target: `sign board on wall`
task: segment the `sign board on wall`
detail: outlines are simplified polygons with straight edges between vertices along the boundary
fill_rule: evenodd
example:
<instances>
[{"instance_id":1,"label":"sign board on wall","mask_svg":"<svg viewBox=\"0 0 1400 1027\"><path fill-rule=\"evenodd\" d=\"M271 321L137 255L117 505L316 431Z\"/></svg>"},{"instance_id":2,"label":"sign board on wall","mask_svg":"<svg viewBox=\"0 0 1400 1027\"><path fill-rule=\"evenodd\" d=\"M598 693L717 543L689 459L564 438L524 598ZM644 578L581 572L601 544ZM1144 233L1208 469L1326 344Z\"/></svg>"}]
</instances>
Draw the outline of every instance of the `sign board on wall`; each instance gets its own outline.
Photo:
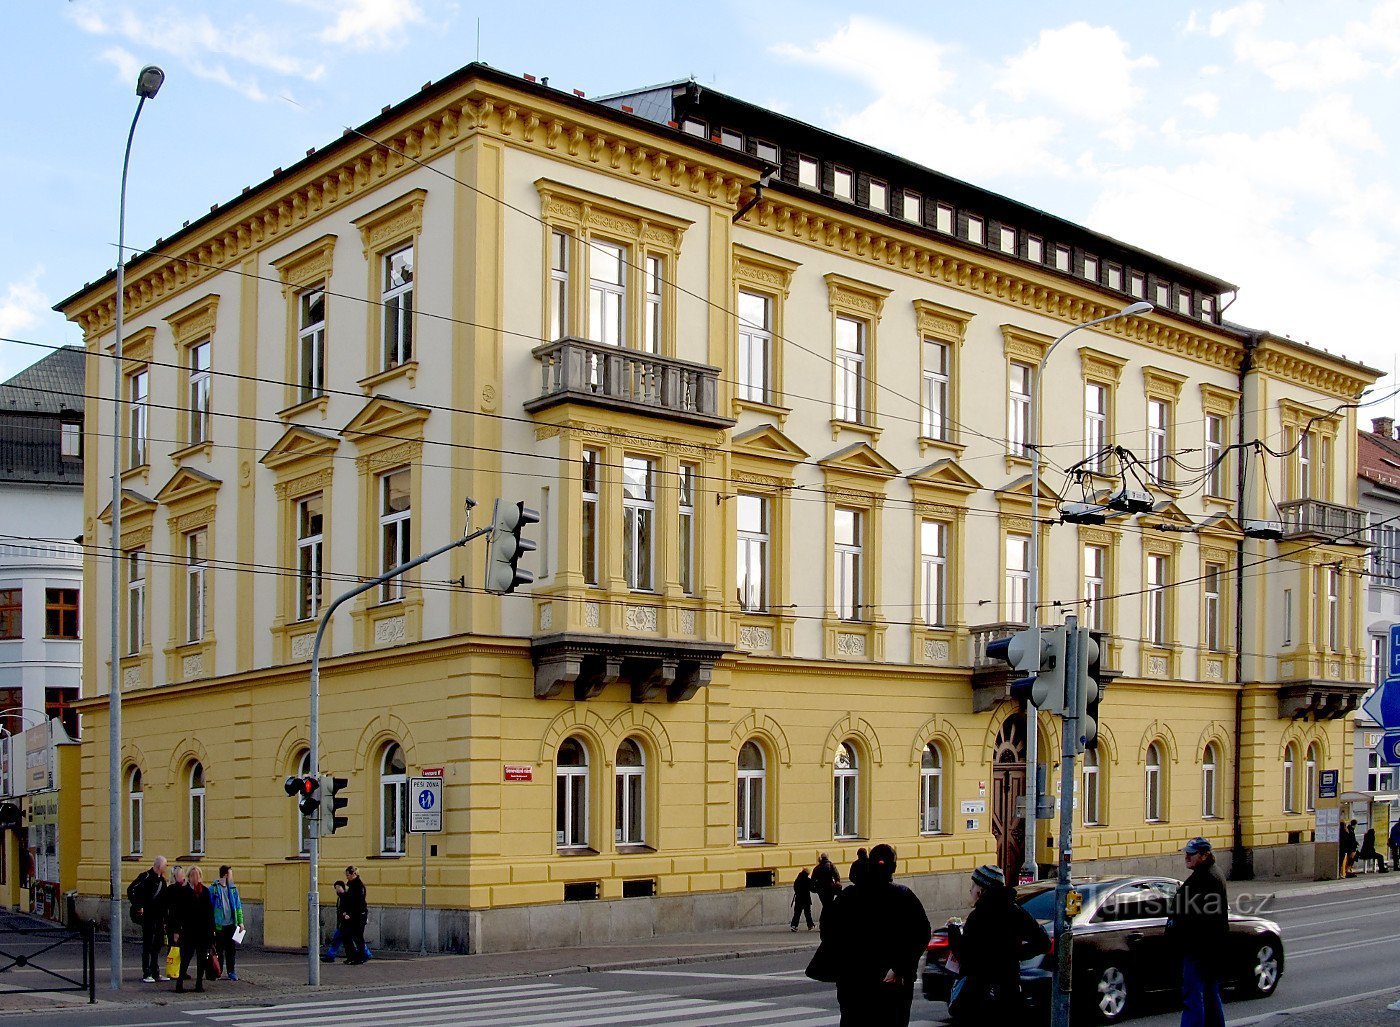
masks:
<instances>
[{"instance_id":1,"label":"sign board on wall","mask_svg":"<svg viewBox=\"0 0 1400 1027\"><path fill-rule=\"evenodd\" d=\"M961 813L964 815L984 815L986 812L986 805L985 800L964 800L961 804Z\"/></svg>"},{"instance_id":2,"label":"sign board on wall","mask_svg":"<svg viewBox=\"0 0 1400 1027\"><path fill-rule=\"evenodd\" d=\"M438 833L443 830L442 815L442 790L443 780L439 777L412 777L409 783L409 832Z\"/></svg>"},{"instance_id":3,"label":"sign board on wall","mask_svg":"<svg viewBox=\"0 0 1400 1027\"><path fill-rule=\"evenodd\" d=\"M1339 771L1335 769L1320 771L1318 775L1318 797L1333 799L1338 798L1339 780Z\"/></svg>"},{"instance_id":4,"label":"sign board on wall","mask_svg":"<svg viewBox=\"0 0 1400 1027\"><path fill-rule=\"evenodd\" d=\"M533 780L533 765L505 764L503 768L503 780L510 782L529 782Z\"/></svg>"}]
</instances>

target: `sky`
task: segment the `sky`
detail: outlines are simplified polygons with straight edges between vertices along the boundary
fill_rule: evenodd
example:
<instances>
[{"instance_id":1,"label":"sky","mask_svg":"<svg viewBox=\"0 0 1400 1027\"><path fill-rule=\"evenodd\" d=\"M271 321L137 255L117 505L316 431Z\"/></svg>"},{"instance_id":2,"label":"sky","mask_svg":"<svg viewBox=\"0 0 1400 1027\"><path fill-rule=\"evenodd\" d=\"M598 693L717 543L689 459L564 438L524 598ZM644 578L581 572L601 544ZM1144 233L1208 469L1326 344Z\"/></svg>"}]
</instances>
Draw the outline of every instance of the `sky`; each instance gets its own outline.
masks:
<instances>
[{"instance_id":1,"label":"sky","mask_svg":"<svg viewBox=\"0 0 1400 1027\"><path fill-rule=\"evenodd\" d=\"M473 59L595 96L684 77L896 153L1239 285L1228 319L1300 340L1394 373L1400 321L1400 1L1258 0L1191 7L1188 3L865 2L859 11L820 0L794 4L713 0L704 6L540 0L529 7L437 0L9 0L0 9L0 46L11 85L0 152L0 381L45 354L33 345L82 344L81 333L50 308L115 264L121 163L141 66L158 63L168 77L137 126L127 197L126 245L143 248L250 186ZM1396 413L1397 400L1364 409L1361 418Z\"/></svg>"}]
</instances>

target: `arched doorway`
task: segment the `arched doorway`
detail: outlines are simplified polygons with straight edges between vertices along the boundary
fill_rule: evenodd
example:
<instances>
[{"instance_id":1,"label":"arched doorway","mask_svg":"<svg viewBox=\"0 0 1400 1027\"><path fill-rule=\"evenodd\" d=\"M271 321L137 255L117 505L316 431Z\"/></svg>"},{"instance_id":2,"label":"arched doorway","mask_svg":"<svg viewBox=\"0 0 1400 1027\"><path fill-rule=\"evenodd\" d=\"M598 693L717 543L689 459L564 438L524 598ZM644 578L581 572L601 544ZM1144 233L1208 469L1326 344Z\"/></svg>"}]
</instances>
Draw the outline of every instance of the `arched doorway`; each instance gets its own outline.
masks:
<instances>
[{"instance_id":1,"label":"arched doorway","mask_svg":"<svg viewBox=\"0 0 1400 1027\"><path fill-rule=\"evenodd\" d=\"M1024 821L1017 811L1017 803L1026 793L1026 725L1024 713L1014 713L1006 718L998 732L992 751L992 784L991 829L996 841L998 862L1010 883L1014 883L1024 859Z\"/></svg>"}]
</instances>

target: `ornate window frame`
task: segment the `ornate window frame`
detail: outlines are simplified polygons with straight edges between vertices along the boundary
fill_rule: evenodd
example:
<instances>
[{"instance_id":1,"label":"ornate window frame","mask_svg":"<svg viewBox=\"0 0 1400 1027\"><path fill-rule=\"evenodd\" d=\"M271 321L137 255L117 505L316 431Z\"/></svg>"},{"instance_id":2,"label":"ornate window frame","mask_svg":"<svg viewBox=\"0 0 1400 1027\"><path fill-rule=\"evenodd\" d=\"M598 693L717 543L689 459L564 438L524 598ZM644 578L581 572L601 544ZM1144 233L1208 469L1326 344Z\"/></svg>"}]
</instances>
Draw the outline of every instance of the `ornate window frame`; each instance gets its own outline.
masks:
<instances>
[{"instance_id":1,"label":"ornate window frame","mask_svg":"<svg viewBox=\"0 0 1400 1027\"><path fill-rule=\"evenodd\" d=\"M1002 324L1000 328L1003 338L1004 374L1002 426L1010 426L1010 380L1012 363L1029 365L1030 419L1028 445L1037 444L1043 435L1043 403L1039 402L1036 394L1040 387L1038 369L1054 341L1053 337L1028 330L1012 324ZM1008 437L1004 454L1005 468L1008 473L1015 467L1030 467L1030 456L1011 452Z\"/></svg>"},{"instance_id":2,"label":"ornate window frame","mask_svg":"<svg viewBox=\"0 0 1400 1027\"><path fill-rule=\"evenodd\" d=\"M1231 453L1229 448L1233 443L1231 433L1232 423L1237 414L1240 395L1238 391L1202 381L1199 385L1202 413L1202 438L1203 452L1207 452L1206 441L1207 419L1212 416L1221 418L1223 423L1221 443L1222 452L1227 454L1222 462L1221 475L1226 495L1213 495L1210 490L1210 481L1208 475L1201 492L1203 502L1208 505L1217 504L1225 509L1233 509L1235 499L1232 484L1234 479L1230 472L1233 467L1233 461L1240 459L1240 453Z\"/></svg>"},{"instance_id":3,"label":"ornate window frame","mask_svg":"<svg viewBox=\"0 0 1400 1027\"><path fill-rule=\"evenodd\" d=\"M766 425L735 437L731 444L730 480L734 491L757 495L768 502L768 608L766 612L736 611L732 619L738 647L757 654L791 656L794 652L796 619L791 604L792 489L795 484L794 469L810 456L773 426ZM723 575L726 596L733 595L737 587L737 564ZM737 538L737 515L731 511L724 519L726 537Z\"/></svg>"},{"instance_id":4,"label":"ornate window frame","mask_svg":"<svg viewBox=\"0 0 1400 1027\"><path fill-rule=\"evenodd\" d=\"M163 651L165 658L165 680L174 682L213 677L216 648L214 586L217 576L216 518L218 494L223 482L193 468L181 467L157 495L156 500L166 508L166 525L168 530L169 574L167 587L169 636ZM203 530L206 539L204 580L205 600L203 636L189 641L185 631L189 581L185 559L187 535Z\"/></svg>"},{"instance_id":5,"label":"ornate window frame","mask_svg":"<svg viewBox=\"0 0 1400 1027\"><path fill-rule=\"evenodd\" d=\"M143 606L143 637L139 651L132 654L124 643L120 648L120 686L124 692L141 687L151 687L153 680L153 622L151 597L155 588L150 573L150 553L155 515L158 505L155 501L130 489L122 488L121 533L119 544L123 556L121 617L118 624L108 626L126 638L129 607L127 584L127 558L131 551L139 549L146 553L147 563L145 570L145 596ZM111 528L111 507L110 503L99 513L99 520Z\"/></svg>"},{"instance_id":6,"label":"ornate window frame","mask_svg":"<svg viewBox=\"0 0 1400 1027\"><path fill-rule=\"evenodd\" d=\"M1330 503L1335 490L1331 486L1336 476L1337 439L1342 420L1339 415L1289 399L1282 399L1278 403L1280 422L1288 448L1285 466L1287 487L1286 500L1296 500L1304 497L1300 475L1302 466L1298 448L1300 433L1305 430L1312 432L1317 444L1317 450L1310 462L1311 472L1306 497ZM1331 460L1323 459L1324 446L1331 455Z\"/></svg>"},{"instance_id":7,"label":"ornate window frame","mask_svg":"<svg viewBox=\"0 0 1400 1027\"><path fill-rule=\"evenodd\" d=\"M213 385L217 375L213 369L213 343L216 332L217 314L220 298L219 294L211 294L193 302L165 319L173 333L178 369L177 406L176 415L178 448L169 454L177 465L191 457L202 453L206 464L211 463L215 430L213 422L213 398L217 391ZM192 409L187 407L191 380L190 360L195 347L205 343L209 344L210 360L209 418L210 424L208 436L200 441L191 441L190 420Z\"/></svg>"},{"instance_id":8,"label":"ornate window frame","mask_svg":"<svg viewBox=\"0 0 1400 1027\"><path fill-rule=\"evenodd\" d=\"M1171 455L1178 451L1180 396L1182 386L1190 379L1186 376L1154 366L1144 366L1141 370L1145 400L1149 411L1151 401L1155 400L1165 404L1167 418L1163 465L1159 479L1155 483L1162 491L1176 497L1182 490L1170 474ZM1147 462L1147 455L1144 451L1143 458Z\"/></svg>"},{"instance_id":9,"label":"ornate window frame","mask_svg":"<svg viewBox=\"0 0 1400 1027\"><path fill-rule=\"evenodd\" d=\"M1105 416L1104 439L1105 445L1112 446L1120 435L1117 411L1118 391L1123 370L1128 359L1086 346L1078 350L1081 368L1081 406L1085 422L1088 416L1085 407L1088 385L1098 385L1105 389ZM1086 466L1096 477L1106 480L1113 479L1118 471L1118 460L1114 455L1104 456L1102 463L1092 467ZM1088 453L1081 453L1081 458L1087 458Z\"/></svg>"},{"instance_id":10,"label":"ornate window frame","mask_svg":"<svg viewBox=\"0 0 1400 1027\"><path fill-rule=\"evenodd\" d=\"M156 328L147 326L124 341L121 387L122 391L122 431L126 437L123 445L121 478L124 484L138 480L143 485L148 485L151 461L150 396L151 392L150 363L152 359ZM146 374L146 395L143 420L144 460L138 464L129 463L131 455L132 392L136 376ZM107 346L108 352L114 353L114 346Z\"/></svg>"},{"instance_id":11,"label":"ornate window frame","mask_svg":"<svg viewBox=\"0 0 1400 1027\"><path fill-rule=\"evenodd\" d=\"M754 411L770 418L781 428L792 410L785 405L784 379L785 311L794 272L800 267L800 263L758 251L736 243L732 248L732 335L730 367L739 368L739 293L747 292L763 296L770 302L769 403L740 398L738 392L737 369L734 384L725 383L725 387L733 388L732 413L737 418L743 411Z\"/></svg>"},{"instance_id":12,"label":"ornate window frame","mask_svg":"<svg viewBox=\"0 0 1400 1027\"><path fill-rule=\"evenodd\" d=\"M868 443L860 442L818 461L824 484L824 538L833 540L837 507L859 511L862 522L860 588L862 617L857 621L838 618L835 575L829 569L825 575L825 604L823 620L823 653L827 659L884 661L887 625L883 611L883 516L888 482L899 475L899 470L882 457ZM827 545L828 561L834 549Z\"/></svg>"},{"instance_id":13,"label":"ornate window frame","mask_svg":"<svg viewBox=\"0 0 1400 1027\"><path fill-rule=\"evenodd\" d=\"M920 372L920 423L918 444L921 458L931 449L954 458L960 457L967 445L962 440L961 398L962 372L961 352L968 326L975 314L925 299L914 299L913 306L917 332ZM945 347L948 355L947 373L948 397L945 415L947 429L942 439L925 435L923 429L926 398L923 393L926 353L925 342L935 342Z\"/></svg>"},{"instance_id":14,"label":"ornate window frame","mask_svg":"<svg viewBox=\"0 0 1400 1027\"><path fill-rule=\"evenodd\" d=\"M423 343L418 327L422 298L420 293L422 260L421 243L424 205L428 194L425 188L415 188L351 222L360 232L367 269L367 321L365 362L366 374L357 384L367 396L386 383L402 378L413 388L419 366L418 355ZM414 304L412 316L413 351L410 359L385 370L382 359L384 314L381 300L383 289L383 259L405 246L412 246L414 251Z\"/></svg>"},{"instance_id":15,"label":"ornate window frame","mask_svg":"<svg viewBox=\"0 0 1400 1027\"><path fill-rule=\"evenodd\" d=\"M334 234L327 234L270 263L281 279L286 315L283 406L276 415L286 421L296 421L317 413L325 420L329 397L328 389L303 401L300 397L300 297L317 286L325 288L327 309L323 339L323 373L331 335L329 290L333 269L334 251L338 237Z\"/></svg>"},{"instance_id":16,"label":"ornate window frame","mask_svg":"<svg viewBox=\"0 0 1400 1027\"><path fill-rule=\"evenodd\" d=\"M963 611L966 523L969 496L981 489L981 485L951 459L946 458L906 477L913 495L911 565L916 570L912 577L911 662L954 666L960 660L970 633ZM922 617L923 584L921 535L923 522L937 522L945 528L945 607L949 614L940 625L925 624Z\"/></svg>"},{"instance_id":17,"label":"ornate window frame","mask_svg":"<svg viewBox=\"0 0 1400 1027\"><path fill-rule=\"evenodd\" d=\"M823 276L827 284L832 346L831 354L832 414L830 421L833 442L839 438L843 430L859 434L873 443L879 440L883 430L879 423L878 329L885 301L893 291L832 272ZM850 421L836 416L836 402L839 367L835 344L838 317L860 322L864 327L863 380L864 422Z\"/></svg>"},{"instance_id":18,"label":"ornate window frame","mask_svg":"<svg viewBox=\"0 0 1400 1027\"><path fill-rule=\"evenodd\" d=\"M1104 666L1119 666L1123 642L1117 637L1119 602L1111 598L1118 595L1121 539L1121 530L1104 526L1079 525L1077 529L1079 582L1081 600L1084 583L1087 579L1086 549L1091 546L1103 549L1105 565L1103 569L1104 593L1110 600L1101 604L1098 630L1106 633L1101 645L1108 650L1101 655Z\"/></svg>"},{"instance_id":19,"label":"ornate window frame","mask_svg":"<svg viewBox=\"0 0 1400 1027\"><path fill-rule=\"evenodd\" d=\"M1146 536L1142 540L1140 563L1140 579L1142 586L1140 622L1143 626L1142 635L1138 643L1141 676L1157 680L1174 680L1179 672L1181 644L1179 640L1179 594L1173 583L1180 570L1180 543ZM1150 633L1147 628L1150 605L1148 559L1153 556L1166 558L1166 572L1168 579L1164 588L1164 639L1169 640L1164 644L1155 644L1149 641Z\"/></svg>"}]
</instances>

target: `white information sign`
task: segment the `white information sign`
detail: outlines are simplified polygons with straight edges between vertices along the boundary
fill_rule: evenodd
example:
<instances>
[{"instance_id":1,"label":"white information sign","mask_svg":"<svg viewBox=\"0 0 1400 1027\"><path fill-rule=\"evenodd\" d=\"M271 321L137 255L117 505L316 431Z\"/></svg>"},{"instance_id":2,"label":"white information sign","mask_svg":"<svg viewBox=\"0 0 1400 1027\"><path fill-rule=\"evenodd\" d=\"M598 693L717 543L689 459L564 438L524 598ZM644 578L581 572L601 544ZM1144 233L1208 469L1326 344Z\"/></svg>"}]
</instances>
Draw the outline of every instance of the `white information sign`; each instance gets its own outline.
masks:
<instances>
[{"instance_id":1,"label":"white information sign","mask_svg":"<svg viewBox=\"0 0 1400 1027\"><path fill-rule=\"evenodd\" d=\"M440 833L443 829L442 792L443 780L439 777L412 777L409 782L409 833Z\"/></svg>"}]
</instances>

